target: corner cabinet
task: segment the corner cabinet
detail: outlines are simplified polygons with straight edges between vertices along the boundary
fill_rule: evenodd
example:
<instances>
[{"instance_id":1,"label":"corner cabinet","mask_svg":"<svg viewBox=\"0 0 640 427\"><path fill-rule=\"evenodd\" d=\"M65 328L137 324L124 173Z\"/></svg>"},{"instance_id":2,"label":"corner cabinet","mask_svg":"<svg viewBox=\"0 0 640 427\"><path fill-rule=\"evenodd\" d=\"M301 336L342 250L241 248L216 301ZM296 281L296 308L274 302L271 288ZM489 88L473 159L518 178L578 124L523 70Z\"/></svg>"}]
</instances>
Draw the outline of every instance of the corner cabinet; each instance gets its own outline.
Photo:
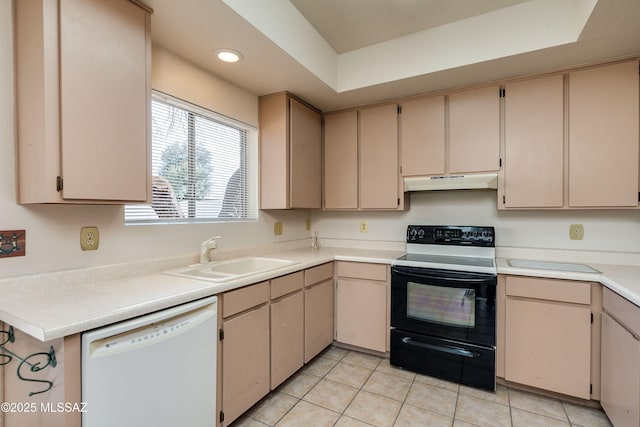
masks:
<instances>
[{"instance_id":1,"label":"corner cabinet","mask_svg":"<svg viewBox=\"0 0 640 427\"><path fill-rule=\"evenodd\" d=\"M396 103L358 110L334 113L325 116L324 125L324 209L367 210L403 210L408 202L405 198L401 186L399 167L398 124L398 107Z\"/></svg>"},{"instance_id":2,"label":"corner cabinet","mask_svg":"<svg viewBox=\"0 0 640 427\"><path fill-rule=\"evenodd\" d=\"M602 376L601 405L614 426L640 426L640 308L608 289L604 289L603 300L604 313L602 320L602 352L601 356Z\"/></svg>"},{"instance_id":3,"label":"corner cabinet","mask_svg":"<svg viewBox=\"0 0 640 427\"><path fill-rule=\"evenodd\" d=\"M292 209L296 208L307 209L321 208L322 139L321 118L320 112L289 93L283 92L261 97L259 101L260 189L260 209Z\"/></svg>"},{"instance_id":4,"label":"corner cabinet","mask_svg":"<svg viewBox=\"0 0 640 427\"><path fill-rule=\"evenodd\" d=\"M75 0L37 0L15 2L15 43L18 182L18 203L117 203L146 202L151 200L150 138L150 60L151 54L150 11L129 0L97 1Z\"/></svg>"}]
</instances>

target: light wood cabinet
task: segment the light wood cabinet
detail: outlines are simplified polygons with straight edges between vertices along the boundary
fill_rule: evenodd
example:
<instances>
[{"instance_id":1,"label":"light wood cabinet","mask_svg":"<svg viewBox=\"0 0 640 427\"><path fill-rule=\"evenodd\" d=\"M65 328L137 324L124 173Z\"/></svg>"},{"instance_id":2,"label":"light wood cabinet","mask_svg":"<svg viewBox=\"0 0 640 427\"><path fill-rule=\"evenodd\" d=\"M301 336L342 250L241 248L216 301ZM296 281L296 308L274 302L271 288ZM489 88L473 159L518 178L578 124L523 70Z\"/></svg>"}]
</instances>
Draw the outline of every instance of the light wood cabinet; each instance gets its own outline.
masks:
<instances>
[{"instance_id":1,"label":"light wood cabinet","mask_svg":"<svg viewBox=\"0 0 640 427\"><path fill-rule=\"evenodd\" d=\"M398 108L396 104L360 110L360 162L359 166L360 174L360 208L365 209L397 209L400 205L398 150Z\"/></svg>"},{"instance_id":2,"label":"light wood cabinet","mask_svg":"<svg viewBox=\"0 0 640 427\"><path fill-rule=\"evenodd\" d=\"M358 111L348 111L324 116L324 205L324 209L349 209L353 210L358 208Z\"/></svg>"},{"instance_id":3,"label":"light wood cabinet","mask_svg":"<svg viewBox=\"0 0 640 427\"><path fill-rule=\"evenodd\" d=\"M569 207L638 207L639 155L639 91L638 60L583 70L569 73Z\"/></svg>"},{"instance_id":4,"label":"light wood cabinet","mask_svg":"<svg viewBox=\"0 0 640 427\"><path fill-rule=\"evenodd\" d=\"M591 384L600 376L592 374L592 346L600 347L599 342L591 343L594 336L592 326L592 287L600 286L592 283L560 280L507 276L505 289L506 297L504 333L504 372L506 380L542 389L586 399L591 399Z\"/></svg>"},{"instance_id":5,"label":"light wood cabinet","mask_svg":"<svg viewBox=\"0 0 640 427\"><path fill-rule=\"evenodd\" d=\"M602 370L601 405L614 426L640 426L640 340L640 308L631 303L608 289L604 289L604 312L602 322L602 354L601 364Z\"/></svg>"},{"instance_id":6,"label":"light wood cabinet","mask_svg":"<svg viewBox=\"0 0 640 427\"><path fill-rule=\"evenodd\" d=\"M443 175L445 171L445 96L433 96L435 97L424 98L403 102L401 118L402 176Z\"/></svg>"},{"instance_id":7,"label":"light wood cabinet","mask_svg":"<svg viewBox=\"0 0 640 427\"><path fill-rule=\"evenodd\" d=\"M333 342L334 332L334 285L333 274L334 266L332 262L305 270L304 311L304 362L307 363Z\"/></svg>"},{"instance_id":8,"label":"light wood cabinet","mask_svg":"<svg viewBox=\"0 0 640 427\"><path fill-rule=\"evenodd\" d=\"M37 353L48 353L53 346L57 363L55 367L51 365L37 372L31 372L27 365L23 366L20 371L25 378L39 381L24 381L18 378L17 371L20 360L14 357L12 361L2 366L3 388L3 394L2 401L24 405L29 405L35 411L4 411L4 427L81 427L81 412L63 412L55 411L59 402L77 404L77 408L82 408L81 389L81 361L80 338L79 334L48 342L42 342L14 328L15 342L7 342L4 346L14 354L24 358ZM46 356L39 356L29 359L30 363L39 363L42 368L46 363ZM48 391L30 396L30 392L38 392L47 388L47 384L40 381L52 381L53 387ZM41 409L44 408L53 408L48 412ZM7 324L4 331L8 330Z\"/></svg>"},{"instance_id":9,"label":"light wood cabinet","mask_svg":"<svg viewBox=\"0 0 640 427\"><path fill-rule=\"evenodd\" d=\"M384 352L388 350L389 334L389 327L388 296L390 283L389 276L389 267L382 264L376 264L345 262L337 262L336 324L336 338L338 342L352 345L375 351Z\"/></svg>"},{"instance_id":10,"label":"light wood cabinet","mask_svg":"<svg viewBox=\"0 0 640 427\"><path fill-rule=\"evenodd\" d=\"M499 118L500 102L498 86L487 87L454 93L448 96L449 100L449 170L451 174L495 171L499 170Z\"/></svg>"},{"instance_id":11,"label":"light wood cabinet","mask_svg":"<svg viewBox=\"0 0 640 427\"><path fill-rule=\"evenodd\" d=\"M260 177L260 209L288 209L297 208L312 209L321 207L321 162L322 156L321 115L317 110L286 92L274 94L259 98Z\"/></svg>"},{"instance_id":12,"label":"light wood cabinet","mask_svg":"<svg viewBox=\"0 0 640 427\"><path fill-rule=\"evenodd\" d=\"M499 180L499 193L503 192L504 197L498 208L562 207L564 202L564 106L563 75L555 75L548 77L512 83L505 86L505 143L503 173L503 179Z\"/></svg>"},{"instance_id":13,"label":"light wood cabinet","mask_svg":"<svg viewBox=\"0 0 640 427\"><path fill-rule=\"evenodd\" d=\"M403 177L486 172L493 172L499 170L499 118L499 88L494 86L444 95L411 100L402 103L401 126L402 173Z\"/></svg>"},{"instance_id":14,"label":"light wood cabinet","mask_svg":"<svg viewBox=\"0 0 640 427\"><path fill-rule=\"evenodd\" d=\"M221 344L222 350L222 411L224 415L224 425L228 425L232 422L270 391L270 350L269 327L270 315L269 304L269 282L263 282L255 285L224 293L221 298L223 315Z\"/></svg>"},{"instance_id":15,"label":"light wood cabinet","mask_svg":"<svg viewBox=\"0 0 640 427\"><path fill-rule=\"evenodd\" d=\"M106 203L145 202L151 200L150 136L150 60L151 44L149 11L127 0L101 1L71 0L15 2L16 93L18 180L18 203Z\"/></svg>"},{"instance_id":16,"label":"light wood cabinet","mask_svg":"<svg viewBox=\"0 0 640 427\"><path fill-rule=\"evenodd\" d=\"M270 341L271 355L271 389L274 389L304 365L304 302L302 289L303 285L303 271L274 279L271 282L270 327L271 337Z\"/></svg>"},{"instance_id":17,"label":"light wood cabinet","mask_svg":"<svg viewBox=\"0 0 640 427\"><path fill-rule=\"evenodd\" d=\"M324 117L324 209L363 210L401 210L405 208L407 201L401 189L400 183L398 148L398 123L397 104L391 104L354 111L347 111L329 114Z\"/></svg>"}]
</instances>

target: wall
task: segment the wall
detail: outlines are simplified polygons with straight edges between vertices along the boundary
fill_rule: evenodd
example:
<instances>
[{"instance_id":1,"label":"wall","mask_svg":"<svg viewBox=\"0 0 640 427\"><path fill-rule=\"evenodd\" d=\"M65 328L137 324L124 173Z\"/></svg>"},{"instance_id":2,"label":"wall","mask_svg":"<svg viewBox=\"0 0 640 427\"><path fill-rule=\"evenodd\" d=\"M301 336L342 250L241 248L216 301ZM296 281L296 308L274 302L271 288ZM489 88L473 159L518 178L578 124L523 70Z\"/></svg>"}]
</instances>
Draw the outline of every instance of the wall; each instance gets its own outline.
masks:
<instances>
[{"instance_id":1,"label":"wall","mask_svg":"<svg viewBox=\"0 0 640 427\"><path fill-rule=\"evenodd\" d=\"M318 229L320 238L396 241L403 241L408 224L474 225L487 225L496 227L496 245L501 246L627 252L640 253L640 210L544 211L496 211L496 192L484 190L430 192L412 193L411 198L411 209L407 212L315 212L312 217L313 229ZM580 223L584 225L584 238L581 242L569 240L569 224ZM359 233L359 225L362 220L368 221L368 233Z\"/></svg>"},{"instance_id":2,"label":"wall","mask_svg":"<svg viewBox=\"0 0 640 427\"><path fill-rule=\"evenodd\" d=\"M240 223L157 226L124 226L122 206L43 205L21 206L16 204L14 101L12 4L11 0L0 0L0 110L0 230L25 229L27 234L26 257L0 258L0 278L11 276L170 257L198 253L200 242L214 235L221 235L220 249L238 248L306 238L310 235L304 228L308 212L260 212L259 222ZM202 71L182 62L178 58L163 55L166 64L173 64L175 68L166 72L175 82L180 81L181 73L198 76L199 94L209 105L221 105L220 98L231 96L241 101L233 104L221 103L230 107L221 113L228 115L237 114L238 119L255 125L257 121L257 97L213 77L208 80ZM79 243L80 227L91 225L99 226L101 240L99 250L90 252L82 252ZM284 220L284 232L282 236L273 236L273 221Z\"/></svg>"}]
</instances>

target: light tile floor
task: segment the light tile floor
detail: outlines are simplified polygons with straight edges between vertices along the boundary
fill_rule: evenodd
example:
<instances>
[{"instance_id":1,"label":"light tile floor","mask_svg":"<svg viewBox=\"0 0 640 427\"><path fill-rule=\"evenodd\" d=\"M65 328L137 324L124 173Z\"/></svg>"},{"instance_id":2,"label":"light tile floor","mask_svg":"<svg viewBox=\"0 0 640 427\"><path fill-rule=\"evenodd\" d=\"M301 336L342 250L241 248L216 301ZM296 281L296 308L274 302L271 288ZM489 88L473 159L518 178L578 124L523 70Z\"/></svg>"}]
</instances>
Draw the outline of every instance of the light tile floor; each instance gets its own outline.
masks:
<instances>
[{"instance_id":1,"label":"light tile floor","mask_svg":"<svg viewBox=\"0 0 640 427\"><path fill-rule=\"evenodd\" d=\"M516 390L499 385L495 393L488 392L405 371L392 367L387 359L331 346L279 387L264 398L234 423L233 427L296 426L327 426L348 427L352 426L401 427L415 426L480 427L571 427L607 427L611 426L603 411Z\"/></svg>"}]
</instances>

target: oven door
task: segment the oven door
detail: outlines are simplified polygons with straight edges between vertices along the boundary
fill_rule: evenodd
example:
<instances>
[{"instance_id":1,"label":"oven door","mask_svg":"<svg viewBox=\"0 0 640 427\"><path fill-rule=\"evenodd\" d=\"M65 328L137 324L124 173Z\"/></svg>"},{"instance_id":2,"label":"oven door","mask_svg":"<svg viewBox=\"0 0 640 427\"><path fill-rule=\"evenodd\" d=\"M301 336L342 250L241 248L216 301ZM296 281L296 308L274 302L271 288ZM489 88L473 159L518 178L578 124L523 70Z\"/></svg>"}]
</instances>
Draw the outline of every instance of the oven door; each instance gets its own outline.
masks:
<instances>
[{"instance_id":1,"label":"oven door","mask_svg":"<svg viewBox=\"0 0 640 427\"><path fill-rule=\"evenodd\" d=\"M467 342L487 346L495 346L495 305L497 278L495 274L479 273L409 267L395 266L392 268L391 291L391 327L397 329L437 337Z\"/></svg>"}]
</instances>

